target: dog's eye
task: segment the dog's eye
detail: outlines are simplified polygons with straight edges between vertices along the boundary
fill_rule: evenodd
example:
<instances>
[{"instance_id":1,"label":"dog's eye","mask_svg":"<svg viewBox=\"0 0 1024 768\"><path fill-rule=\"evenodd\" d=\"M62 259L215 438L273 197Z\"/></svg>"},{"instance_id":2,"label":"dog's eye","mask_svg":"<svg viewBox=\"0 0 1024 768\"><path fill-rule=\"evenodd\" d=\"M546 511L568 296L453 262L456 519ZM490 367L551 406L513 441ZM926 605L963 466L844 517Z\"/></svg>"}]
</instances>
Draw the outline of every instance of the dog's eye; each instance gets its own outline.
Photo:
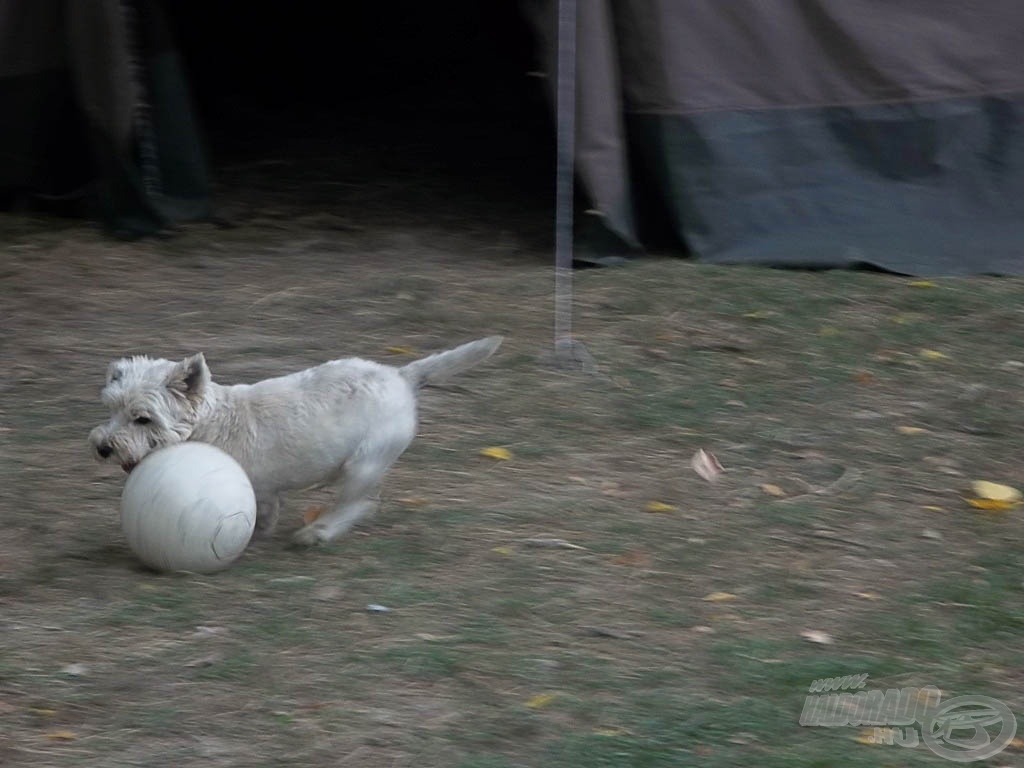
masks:
<instances>
[{"instance_id":1,"label":"dog's eye","mask_svg":"<svg viewBox=\"0 0 1024 768\"><path fill-rule=\"evenodd\" d=\"M135 423L139 425L146 425L150 424L151 420L149 417L144 416L140 416L135 419Z\"/></svg>"}]
</instances>

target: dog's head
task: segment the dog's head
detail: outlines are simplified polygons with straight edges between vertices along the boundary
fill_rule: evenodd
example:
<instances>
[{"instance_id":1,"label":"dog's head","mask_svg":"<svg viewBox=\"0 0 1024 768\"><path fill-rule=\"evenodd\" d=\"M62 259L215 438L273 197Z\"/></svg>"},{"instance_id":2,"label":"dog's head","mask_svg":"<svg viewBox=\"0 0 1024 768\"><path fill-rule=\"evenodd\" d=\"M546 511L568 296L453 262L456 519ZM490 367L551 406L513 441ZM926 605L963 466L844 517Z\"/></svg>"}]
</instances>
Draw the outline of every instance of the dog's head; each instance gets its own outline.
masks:
<instances>
[{"instance_id":1,"label":"dog's head","mask_svg":"<svg viewBox=\"0 0 1024 768\"><path fill-rule=\"evenodd\" d=\"M191 434L210 381L210 373L202 353L176 363L164 359L155 360L145 357L124 358L110 364L100 399L112 410L110 421L92 430L89 439L97 459L117 461L126 472L130 472L147 454L158 448L187 440Z\"/></svg>"}]
</instances>

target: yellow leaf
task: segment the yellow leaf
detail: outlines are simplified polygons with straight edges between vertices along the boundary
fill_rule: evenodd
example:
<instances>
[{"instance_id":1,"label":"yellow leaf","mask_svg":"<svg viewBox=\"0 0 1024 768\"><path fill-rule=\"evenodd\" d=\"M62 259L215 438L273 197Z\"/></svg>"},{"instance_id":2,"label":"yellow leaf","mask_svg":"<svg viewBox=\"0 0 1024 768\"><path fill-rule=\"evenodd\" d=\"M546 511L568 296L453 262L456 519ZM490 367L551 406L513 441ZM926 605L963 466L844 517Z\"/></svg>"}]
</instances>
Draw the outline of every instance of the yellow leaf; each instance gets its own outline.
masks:
<instances>
[{"instance_id":1,"label":"yellow leaf","mask_svg":"<svg viewBox=\"0 0 1024 768\"><path fill-rule=\"evenodd\" d=\"M525 706L532 709L541 709L546 707L553 703L558 698L558 694L554 693L547 693L543 694L539 694L533 697L526 702Z\"/></svg>"},{"instance_id":2,"label":"yellow leaf","mask_svg":"<svg viewBox=\"0 0 1024 768\"><path fill-rule=\"evenodd\" d=\"M920 357L927 360L936 361L949 358L946 354L940 351L931 349L922 349L919 353Z\"/></svg>"},{"instance_id":3,"label":"yellow leaf","mask_svg":"<svg viewBox=\"0 0 1024 768\"><path fill-rule=\"evenodd\" d=\"M940 512L944 511L943 507L932 505L926 505L921 508L927 511Z\"/></svg>"},{"instance_id":4,"label":"yellow leaf","mask_svg":"<svg viewBox=\"0 0 1024 768\"><path fill-rule=\"evenodd\" d=\"M405 346L390 346L385 349L389 353L399 355L412 355L416 353L412 348Z\"/></svg>"},{"instance_id":5,"label":"yellow leaf","mask_svg":"<svg viewBox=\"0 0 1024 768\"><path fill-rule=\"evenodd\" d=\"M593 734L597 736L608 737L614 737L618 736L629 735L630 732L622 728L614 727L607 727L603 728L594 729Z\"/></svg>"},{"instance_id":6,"label":"yellow leaf","mask_svg":"<svg viewBox=\"0 0 1024 768\"><path fill-rule=\"evenodd\" d=\"M972 489L978 498L1006 502L1012 504L1022 501L1022 495L1019 490L1010 486L984 481L974 481L972 484Z\"/></svg>"},{"instance_id":7,"label":"yellow leaf","mask_svg":"<svg viewBox=\"0 0 1024 768\"><path fill-rule=\"evenodd\" d=\"M645 506L645 511L649 513L669 513L675 511L677 507L658 501L650 501Z\"/></svg>"},{"instance_id":8,"label":"yellow leaf","mask_svg":"<svg viewBox=\"0 0 1024 768\"><path fill-rule=\"evenodd\" d=\"M35 707L31 707L30 710L33 714L46 717L52 717L57 714L56 710L49 708Z\"/></svg>"},{"instance_id":9,"label":"yellow leaf","mask_svg":"<svg viewBox=\"0 0 1024 768\"><path fill-rule=\"evenodd\" d=\"M69 730L58 730L56 731L52 731L47 734L48 739L56 741L72 741L78 738L77 734Z\"/></svg>"},{"instance_id":10,"label":"yellow leaf","mask_svg":"<svg viewBox=\"0 0 1024 768\"><path fill-rule=\"evenodd\" d=\"M786 496L786 492L779 486L774 484L767 483L760 486L762 491L769 495L776 497L782 497Z\"/></svg>"},{"instance_id":11,"label":"yellow leaf","mask_svg":"<svg viewBox=\"0 0 1024 768\"><path fill-rule=\"evenodd\" d=\"M991 499L969 498L967 501L972 507L983 510L990 511L1006 511L1011 509L1016 506L1019 502L1010 502Z\"/></svg>"},{"instance_id":12,"label":"yellow leaf","mask_svg":"<svg viewBox=\"0 0 1024 768\"><path fill-rule=\"evenodd\" d=\"M512 453L507 449L500 447L488 447L480 450L479 455L500 461L506 461L512 459Z\"/></svg>"},{"instance_id":13,"label":"yellow leaf","mask_svg":"<svg viewBox=\"0 0 1024 768\"><path fill-rule=\"evenodd\" d=\"M901 425L896 427L897 432L904 435L916 435L926 433L930 430L920 427L905 425Z\"/></svg>"},{"instance_id":14,"label":"yellow leaf","mask_svg":"<svg viewBox=\"0 0 1024 768\"><path fill-rule=\"evenodd\" d=\"M936 283L928 280L915 280L908 283L909 287L922 288L932 288L936 287Z\"/></svg>"},{"instance_id":15,"label":"yellow leaf","mask_svg":"<svg viewBox=\"0 0 1024 768\"><path fill-rule=\"evenodd\" d=\"M704 597L702 601L717 603L734 601L738 597L734 594L722 591L717 591L709 594Z\"/></svg>"},{"instance_id":16,"label":"yellow leaf","mask_svg":"<svg viewBox=\"0 0 1024 768\"><path fill-rule=\"evenodd\" d=\"M897 324L903 325L911 322L911 316L904 314L898 314L891 317L891 321Z\"/></svg>"},{"instance_id":17,"label":"yellow leaf","mask_svg":"<svg viewBox=\"0 0 1024 768\"><path fill-rule=\"evenodd\" d=\"M874 592L870 591L862 591L860 592L855 592L854 596L864 599L874 601L880 600L881 596Z\"/></svg>"},{"instance_id":18,"label":"yellow leaf","mask_svg":"<svg viewBox=\"0 0 1024 768\"><path fill-rule=\"evenodd\" d=\"M492 548L492 552L505 556L512 555L512 549L507 546L499 546Z\"/></svg>"},{"instance_id":19,"label":"yellow leaf","mask_svg":"<svg viewBox=\"0 0 1024 768\"><path fill-rule=\"evenodd\" d=\"M832 326L822 326L819 330L819 335L825 337L837 336L839 334L839 330Z\"/></svg>"}]
</instances>

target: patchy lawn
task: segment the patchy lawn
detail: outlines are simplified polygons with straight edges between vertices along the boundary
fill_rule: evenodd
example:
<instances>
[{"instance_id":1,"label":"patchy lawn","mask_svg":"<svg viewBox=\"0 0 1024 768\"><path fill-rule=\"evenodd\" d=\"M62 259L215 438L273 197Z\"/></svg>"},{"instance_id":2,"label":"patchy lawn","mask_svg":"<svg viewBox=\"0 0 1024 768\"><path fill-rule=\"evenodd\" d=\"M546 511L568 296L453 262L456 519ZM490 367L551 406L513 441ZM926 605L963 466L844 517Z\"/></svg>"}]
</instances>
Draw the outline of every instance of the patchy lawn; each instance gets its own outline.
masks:
<instances>
[{"instance_id":1,"label":"patchy lawn","mask_svg":"<svg viewBox=\"0 0 1024 768\"><path fill-rule=\"evenodd\" d=\"M12 217L0 219L4 374L0 386L0 762L14 766L562 766L894 766L947 764L928 750L866 744L860 729L799 726L807 686L816 678L868 673L870 688L937 685L947 696L982 693L1024 713L1024 539L1021 509L980 513L965 502L972 479L1023 485L1021 381L1024 370L1024 294L1019 280L914 280L870 273L812 273L702 267L671 258L576 274L576 332L598 364L596 373L551 368L552 276L543 237L511 211L487 211L471 199L395 219L379 211L359 221L317 207L287 186L268 203L254 191L231 196L236 229L193 225L171 240L116 244L83 225ZM292 497L275 540L255 543L232 569L214 576L152 574L137 567L120 534L116 513L123 476L91 461L84 437L105 415L97 396L108 359L128 352L180 357L202 349L219 381L248 381L352 354L394 363L493 332L508 336L498 356L446 388L425 391L420 436L386 482L382 510L375 520L328 548L297 551L286 540L318 493ZM714 485L689 468L698 447L713 451L728 471ZM1013 747L988 763L1005 766L1024 759ZM507 462L479 455L493 445L512 452ZM560 539L572 547L538 546L537 538ZM422 203L442 191L417 188Z\"/></svg>"}]
</instances>

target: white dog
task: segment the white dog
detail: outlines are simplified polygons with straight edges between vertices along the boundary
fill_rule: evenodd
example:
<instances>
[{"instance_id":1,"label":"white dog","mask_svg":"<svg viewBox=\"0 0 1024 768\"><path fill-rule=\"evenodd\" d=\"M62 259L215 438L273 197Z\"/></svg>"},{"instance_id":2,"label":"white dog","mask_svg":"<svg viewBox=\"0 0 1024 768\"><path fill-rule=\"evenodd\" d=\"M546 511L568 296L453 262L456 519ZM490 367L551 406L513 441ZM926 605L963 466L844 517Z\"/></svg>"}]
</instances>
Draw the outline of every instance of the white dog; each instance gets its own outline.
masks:
<instances>
[{"instance_id":1,"label":"white dog","mask_svg":"<svg viewBox=\"0 0 1024 768\"><path fill-rule=\"evenodd\" d=\"M110 364L101 399L112 409L111 421L91 431L90 441L99 459L115 459L127 473L153 449L191 439L211 444L233 456L248 474L257 498L257 531L267 535L276 525L282 492L332 485L338 487L337 505L295 533L296 542L307 544L333 541L375 508L372 498L384 474L412 442L417 427L417 389L428 383L442 380L484 361L500 346L503 337L489 337L415 361L399 369L356 358L337 360L299 372L249 385L224 386L214 383L202 353L179 362L143 357L124 358Z\"/></svg>"}]
</instances>

